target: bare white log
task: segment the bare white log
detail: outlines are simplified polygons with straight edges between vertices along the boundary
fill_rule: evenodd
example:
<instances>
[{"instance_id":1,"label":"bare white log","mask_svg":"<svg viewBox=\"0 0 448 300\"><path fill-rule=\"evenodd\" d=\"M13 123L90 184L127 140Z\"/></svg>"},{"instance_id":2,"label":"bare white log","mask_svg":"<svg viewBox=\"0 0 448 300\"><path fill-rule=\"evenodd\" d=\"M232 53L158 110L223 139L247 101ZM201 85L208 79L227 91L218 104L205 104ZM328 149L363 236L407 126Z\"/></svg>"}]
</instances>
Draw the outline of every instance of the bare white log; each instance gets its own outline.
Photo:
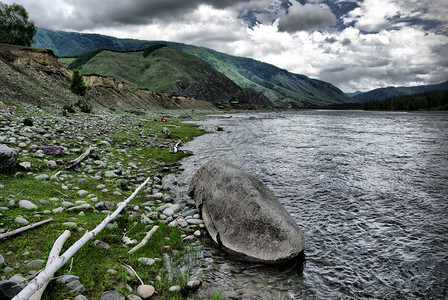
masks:
<instances>
[{"instance_id":1,"label":"bare white log","mask_svg":"<svg viewBox=\"0 0 448 300\"><path fill-rule=\"evenodd\" d=\"M174 146L172 150L170 150L170 154L171 153L173 154L178 152L178 147L181 142L181 140L179 140Z\"/></svg>"},{"instance_id":2,"label":"bare white log","mask_svg":"<svg viewBox=\"0 0 448 300\"><path fill-rule=\"evenodd\" d=\"M0 235L0 239L2 239L19 233L25 231L39 226L49 222L53 221L53 218L50 218L39 222L22 227L12 231L1 234Z\"/></svg>"},{"instance_id":3,"label":"bare white log","mask_svg":"<svg viewBox=\"0 0 448 300\"><path fill-rule=\"evenodd\" d=\"M89 147L86 151L77 158L66 163L66 165L65 169L69 169L73 167L78 164L88 156L94 148L93 147Z\"/></svg>"},{"instance_id":4,"label":"bare white log","mask_svg":"<svg viewBox=\"0 0 448 300\"><path fill-rule=\"evenodd\" d=\"M47 262L46 266L47 266L54 262L58 257L60 252L61 252L63 245L68 238L70 238L71 234L69 230L65 230L58 238L55 242L50 252ZM46 287L50 281L53 276L51 276L49 280L45 282L43 286L36 291L30 298L30 300L40 300Z\"/></svg>"},{"instance_id":5,"label":"bare white log","mask_svg":"<svg viewBox=\"0 0 448 300\"><path fill-rule=\"evenodd\" d=\"M147 232L145 236L140 243L130 250L129 249L128 254L135 252L137 250L145 245L149 240L154 233L155 233L159 226L158 225L154 225L151 230Z\"/></svg>"},{"instance_id":6,"label":"bare white log","mask_svg":"<svg viewBox=\"0 0 448 300\"><path fill-rule=\"evenodd\" d=\"M119 214L126 206L137 194L150 180L149 176L125 201L120 204L114 212L106 217L94 230L86 232L81 239L76 242L52 263L45 268L39 275L31 281L29 283L20 293L13 298L13 300L26 300L30 297L50 279L55 273L58 270L85 244L91 239L97 235L101 230L105 228L107 224L118 216Z\"/></svg>"}]
</instances>

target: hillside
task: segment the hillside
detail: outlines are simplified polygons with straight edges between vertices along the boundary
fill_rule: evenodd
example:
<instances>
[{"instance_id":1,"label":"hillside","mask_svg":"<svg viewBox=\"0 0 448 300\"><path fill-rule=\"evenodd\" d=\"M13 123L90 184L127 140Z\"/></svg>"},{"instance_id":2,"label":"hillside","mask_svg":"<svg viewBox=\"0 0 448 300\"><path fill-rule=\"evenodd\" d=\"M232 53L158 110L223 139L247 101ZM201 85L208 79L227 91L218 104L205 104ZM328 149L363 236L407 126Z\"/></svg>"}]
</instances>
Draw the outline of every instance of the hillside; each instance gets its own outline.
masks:
<instances>
[{"instance_id":1,"label":"hillside","mask_svg":"<svg viewBox=\"0 0 448 300\"><path fill-rule=\"evenodd\" d=\"M63 105L76 103L77 99L75 95L71 93L69 88L72 72L60 64L51 50L30 48L0 44L0 88L1 100L8 105L14 105L21 102L26 102L41 106L59 107ZM170 97L165 94L155 92L145 89L132 89L128 84L103 76L94 75L83 77L87 84L89 92L92 96L91 102L95 106L126 110L145 110L153 108L213 108L214 106L208 102L182 97Z\"/></svg>"},{"instance_id":2,"label":"hillside","mask_svg":"<svg viewBox=\"0 0 448 300\"><path fill-rule=\"evenodd\" d=\"M179 95L190 96L200 100L215 102L227 102L242 89L232 81L222 74L218 72L205 62L195 56L182 53L167 47L162 47L151 51L128 52L124 53L106 50L98 52L94 52L90 58L83 63L79 63L75 60L70 66L75 66L84 74L99 74L105 76L110 77L128 84L132 87L143 88L171 95Z\"/></svg>"},{"instance_id":3,"label":"hillside","mask_svg":"<svg viewBox=\"0 0 448 300\"><path fill-rule=\"evenodd\" d=\"M284 107L314 107L334 103L347 103L353 100L342 92L342 91L330 84L322 81L309 78L305 76L292 73L272 65L248 58L233 56L207 48L173 42L155 41L144 41L128 39L123 39L95 34L88 34L61 32L52 31L40 28L34 39L33 46L52 49L58 56L77 56L86 52L102 49L108 49L122 51L138 50L159 43L164 43L172 49L188 54L195 55L209 64L216 70L229 78L242 88L250 88L262 93L273 102L275 106Z\"/></svg>"},{"instance_id":4,"label":"hillside","mask_svg":"<svg viewBox=\"0 0 448 300\"><path fill-rule=\"evenodd\" d=\"M431 91L436 90L448 90L448 81L442 83L433 85L424 85L412 87L390 87L374 89L374 90L356 95L352 97L354 99L359 102L376 101L381 101L393 97L422 93Z\"/></svg>"}]
</instances>

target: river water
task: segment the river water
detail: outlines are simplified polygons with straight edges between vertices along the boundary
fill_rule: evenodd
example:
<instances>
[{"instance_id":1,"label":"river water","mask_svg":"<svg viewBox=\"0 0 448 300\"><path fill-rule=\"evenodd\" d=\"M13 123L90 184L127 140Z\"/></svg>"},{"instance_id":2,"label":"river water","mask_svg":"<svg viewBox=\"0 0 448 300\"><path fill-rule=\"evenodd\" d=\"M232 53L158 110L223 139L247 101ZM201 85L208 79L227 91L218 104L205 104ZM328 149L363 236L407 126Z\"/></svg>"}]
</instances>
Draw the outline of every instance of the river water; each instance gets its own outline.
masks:
<instances>
[{"instance_id":1,"label":"river water","mask_svg":"<svg viewBox=\"0 0 448 300\"><path fill-rule=\"evenodd\" d=\"M178 196L183 199L188 184L196 170L209 159L220 159L229 161L257 177L271 189L304 232L306 240L305 259L302 264L277 268L241 263L226 258L225 254L206 242L200 255L200 272L206 288L197 297L206 297L205 293L220 293L222 298L279 299L448 299L448 114L366 112L360 111L305 111L290 112L246 113L214 117L196 123L212 131L219 125L225 130L199 137L181 149L194 151L194 155L182 161L185 172L176 176Z\"/></svg>"}]
</instances>

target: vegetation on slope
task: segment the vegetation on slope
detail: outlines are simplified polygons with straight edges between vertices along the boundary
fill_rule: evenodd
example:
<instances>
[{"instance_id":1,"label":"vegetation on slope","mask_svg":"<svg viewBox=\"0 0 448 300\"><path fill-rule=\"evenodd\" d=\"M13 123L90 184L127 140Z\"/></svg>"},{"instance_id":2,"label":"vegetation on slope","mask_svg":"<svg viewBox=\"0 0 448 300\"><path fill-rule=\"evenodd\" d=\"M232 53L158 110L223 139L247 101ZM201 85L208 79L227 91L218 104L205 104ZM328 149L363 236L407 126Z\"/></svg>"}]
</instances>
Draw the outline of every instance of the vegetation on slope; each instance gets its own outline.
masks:
<instances>
[{"instance_id":1,"label":"vegetation on slope","mask_svg":"<svg viewBox=\"0 0 448 300\"><path fill-rule=\"evenodd\" d=\"M448 91L443 90L441 91L432 91L418 94L414 94L394 97L391 97L385 100L379 101L369 101L362 103L359 102L353 103L325 106L325 108L332 109L361 109L368 110L391 111L418 111L425 110L429 111L448 110Z\"/></svg>"},{"instance_id":2,"label":"vegetation on slope","mask_svg":"<svg viewBox=\"0 0 448 300\"><path fill-rule=\"evenodd\" d=\"M51 48L58 56L75 56L91 51L103 48L120 51L132 51L145 48L152 45L163 43L173 49L196 56L207 62L216 70L224 74L242 88L251 88L264 94L275 106L286 107L314 107L334 103L347 103L353 100L337 88L330 84L322 81L311 79L305 76L291 73L275 66L247 58L234 56L212 50L207 48L173 42L145 41L117 38L92 34L57 32L43 29L39 29L35 37L35 47Z\"/></svg>"},{"instance_id":3,"label":"vegetation on slope","mask_svg":"<svg viewBox=\"0 0 448 300\"><path fill-rule=\"evenodd\" d=\"M197 99L211 101L222 101L226 102L234 96L241 88L225 76L212 68L205 62L192 55L185 54L160 44L156 44L147 48L142 51L120 52L106 50L89 52L81 56L70 64L70 68L78 67L83 74L98 74L110 77L128 84L134 87L143 88L172 95L184 95L191 96Z\"/></svg>"},{"instance_id":4,"label":"vegetation on slope","mask_svg":"<svg viewBox=\"0 0 448 300\"><path fill-rule=\"evenodd\" d=\"M390 87L375 89L371 91L359 94L352 97L354 99L360 102L375 101L379 101L388 99L393 97L416 94L427 92L435 90L448 90L448 81L442 83L433 85L425 85L410 87Z\"/></svg>"}]
</instances>

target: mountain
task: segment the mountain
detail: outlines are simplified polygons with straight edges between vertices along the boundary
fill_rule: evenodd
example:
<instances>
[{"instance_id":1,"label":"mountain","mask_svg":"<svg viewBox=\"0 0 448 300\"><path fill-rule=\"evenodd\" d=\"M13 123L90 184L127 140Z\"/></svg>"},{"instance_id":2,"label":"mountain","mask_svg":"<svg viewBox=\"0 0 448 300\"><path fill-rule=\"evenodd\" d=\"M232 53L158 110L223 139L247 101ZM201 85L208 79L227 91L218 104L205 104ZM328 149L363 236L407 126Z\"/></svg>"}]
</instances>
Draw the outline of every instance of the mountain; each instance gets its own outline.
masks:
<instances>
[{"instance_id":1,"label":"mountain","mask_svg":"<svg viewBox=\"0 0 448 300\"><path fill-rule=\"evenodd\" d=\"M128 84L132 87L143 88L171 95L187 95L196 99L214 102L227 102L241 91L240 87L224 75L214 69L208 64L195 56L186 54L159 44L141 51L125 52L120 52L105 50L89 53L80 57L69 65L70 69L78 69L84 74L97 74L109 77Z\"/></svg>"},{"instance_id":2,"label":"mountain","mask_svg":"<svg viewBox=\"0 0 448 300\"><path fill-rule=\"evenodd\" d=\"M0 101L8 105L16 106L24 103L47 107L58 110L65 104L74 104L79 100L69 89L72 72L60 64L51 50L31 48L11 45L0 44ZM84 79L92 96L89 102L95 106L131 111L144 111L155 108L169 108L173 109L192 108L214 109L215 107L212 103L198 100L188 97L171 97L165 94L155 92L147 89L133 88L127 84L101 75L86 75Z\"/></svg>"},{"instance_id":3,"label":"mountain","mask_svg":"<svg viewBox=\"0 0 448 300\"><path fill-rule=\"evenodd\" d=\"M346 93L346 95L350 96L348 97L353 97L361 94L364 92L359 91L355 91L357 92L350 93Z\"/></svg>"},{"instance_id":4,"label":"mountain","mask_svg":"<svg viewBox=\"0 0 448 300\"><path fill-rule=\"evenodd\" d=\"M433 85L425 85L410 87L390 87L374 89L374 90L357 95L353 96L353 100L354 99L359 102L376 101L380 101L385 100L392 97L415 94L423 93L428 91L439 90L448 90L448 81L442 83Z\"/></svg>"},{"instance_id":5,"label":"mountain","mask_svg":"<svg viewBox=\"0 0 448 300\"><path fill-rule=\"evenodd\" d=\"M33 47L52 49L57 56L78 56L84 53L100 49L107 49L121 51L131 51L140 50L149 46L162 43L175 50L198 57L206 62L219 72L225 75L242 88L249 88L262 93L277 107L314 107L334 103L347 103L353 100L336 87L326 82L310 78L306 76L292 73L272 65L244 57L237 57L206 48L179 43L162 41L145 41L130 39L123 39L95 34L85 34L69 32L55 31L39 28L34 38Z\"/></svg>"}]
</instances>

